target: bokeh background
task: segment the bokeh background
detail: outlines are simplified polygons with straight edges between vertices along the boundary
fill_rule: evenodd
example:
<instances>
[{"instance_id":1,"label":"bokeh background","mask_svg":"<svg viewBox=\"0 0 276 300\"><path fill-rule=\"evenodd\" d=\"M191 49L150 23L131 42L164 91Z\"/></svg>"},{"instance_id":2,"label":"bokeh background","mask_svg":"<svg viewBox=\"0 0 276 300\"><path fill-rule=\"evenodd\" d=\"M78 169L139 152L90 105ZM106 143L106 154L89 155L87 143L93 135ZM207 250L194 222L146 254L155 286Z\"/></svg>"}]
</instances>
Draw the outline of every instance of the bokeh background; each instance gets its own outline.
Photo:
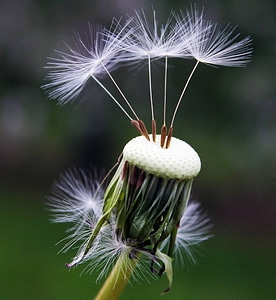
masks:
<instances>
[{"instance_id":1,"label":"bokeh background","mask_svg":"<svg viewBox=\"0 0 276 300\"><path fill-rule=\"evenodd\" d=\"M74 251L58 255L59 246L54 244L64 237L66 226L49 223L49 214L45 208L45 196L50 194L51 184L58 174L71 167L92 168L107 170L113 165L126 142L137 134L129 122L102 91L91 83L74 103L63 107L58 106L55 101L50 101L40 87L45 81L47 57L56 57L54 50L65 50L64 41L70 45L74 30L81 33L88 29L88 24L109 26L113 17L119 18L142 8L149 14L154 6L160 20L165 20L172 8L184 10L191 5L189 1L103 0L64 1L54 0L1 0L0 5L0 299L92 299L101 286L95 284L96 274L80 276L82 267L69 271L63 265L74 255ZM276 85L275 80L276 26L276 9L274 0L257 1L253 0L196 1L199 8L205 6L205 17L224 26L228 24L239 25L237 31L243 37L250 35L253 40L254 52L252 62L245 68L214 68L201 65L194 76L176 119L175 135L191 144L200 154L202 161L202 171L194 183L193 198L201 202L213 220L215 237L206 243L195 267L186 267L176 271L172 291L163 299L218 299L231 300L276 299L276 261L275 257L276 209L275 167L276 157ZM115 73L116 78L143 119L149 121L148 93L145 69L139 72L122 69ZM167 286L166 278L154 282L129 285L121 299L161 299L160 292ZM175 101L191 68L191 62L177 61L177 67L170 69L169 86L169 101ZM162 74L155 70L155 91L157 99L162 97Z\"/></svg>"}]
</instances>

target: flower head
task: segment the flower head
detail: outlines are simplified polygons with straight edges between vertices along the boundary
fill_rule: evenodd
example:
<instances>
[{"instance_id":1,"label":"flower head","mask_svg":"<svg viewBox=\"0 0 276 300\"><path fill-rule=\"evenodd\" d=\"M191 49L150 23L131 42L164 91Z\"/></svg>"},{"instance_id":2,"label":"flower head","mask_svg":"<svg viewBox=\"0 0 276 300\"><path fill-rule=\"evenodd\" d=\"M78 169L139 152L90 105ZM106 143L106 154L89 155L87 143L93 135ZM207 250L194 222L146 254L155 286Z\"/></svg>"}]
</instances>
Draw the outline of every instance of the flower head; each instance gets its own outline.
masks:
<instances>
[{"instance_id":1,"label":"flower head","mask_svg":"<svg viewBox=\"0 0 276 300\"><path fill-rule=\"evenodd\" d=\"M100 269L100 277L104 276L110 265L114 265L114 270L121 268L121 271L112 271L114 286L120 278L124 281L130 277L136 266L142 265L146 262L151 273L161 275L166 272L170 287L172 282L172 258L180 248L184 249L186 257L195 263L195 258L191 249L210 237L208 218L201 212L198 204L189 202L193 181L200 171L201 163L199 156L191 146L173 136L173 128L175 117L188 85L199 63L228 66L243 66L249 61L251 53L249 37L237 42L238 35L232 37L233 30L228 27L221 31L217 30L217 25L205 20L195 7L185 14L172 12L164 25L159 26L154 11L152 25L148 22L144 12L128 19L124 26L115 20L112 27L93 34L90 45L86 46L77 34L77 51L68 46L69 54L60 53L60 58L51 60L48 66L51 70L48 76L52 81L43 87L50 90L50 97L59 99L60 103L68 102L78 95L90 77L113 99L141 135L129 141L125 146L116 166L116 170L111 180L108 175L104 180L109 180L106 189L85 172L68 172L55 183L50 203L51 210L55 214L54 221L73 223L66 243L62 250L66 251L74 245L80 247L76 255L67 266L72 267L87 261L91 270ZM151 110L152 132L150 135L146 127L117 83L111 72L122 63L126 64L146 60L148 71L149 99ZM181 92L168 127L166 120L168 60L172 58L195 59L195 64ZM162 127L158 135L154 112L153 77L151 70L152 60L164 59L164 90ZM118 91L122 101L117 100L105 86L100 78L105 74Z\"/></svg>"}]
</instances>

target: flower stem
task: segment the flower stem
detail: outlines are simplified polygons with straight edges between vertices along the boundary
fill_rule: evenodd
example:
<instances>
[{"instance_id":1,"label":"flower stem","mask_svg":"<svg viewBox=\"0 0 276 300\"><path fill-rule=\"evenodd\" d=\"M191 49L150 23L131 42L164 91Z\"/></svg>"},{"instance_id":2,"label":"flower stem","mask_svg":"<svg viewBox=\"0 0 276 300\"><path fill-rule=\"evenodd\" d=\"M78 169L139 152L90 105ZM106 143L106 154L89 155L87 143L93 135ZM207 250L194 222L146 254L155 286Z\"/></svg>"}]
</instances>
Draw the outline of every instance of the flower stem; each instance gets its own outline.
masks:
<instances>
[{"instance_id":1,"label":"flower stem","mask_svg":"<svg viewBox=\"0 0 276 300\"><path fill-rule=\"evenodd\" d=\"M138 257L131 258L126 254L120 256L117 261L115 265L105 282L98 294L95 298L95 300L108 300L110 299L115 300L119 298L130 278L131 277L139 259Z\"/></svg>"}]
</instances>

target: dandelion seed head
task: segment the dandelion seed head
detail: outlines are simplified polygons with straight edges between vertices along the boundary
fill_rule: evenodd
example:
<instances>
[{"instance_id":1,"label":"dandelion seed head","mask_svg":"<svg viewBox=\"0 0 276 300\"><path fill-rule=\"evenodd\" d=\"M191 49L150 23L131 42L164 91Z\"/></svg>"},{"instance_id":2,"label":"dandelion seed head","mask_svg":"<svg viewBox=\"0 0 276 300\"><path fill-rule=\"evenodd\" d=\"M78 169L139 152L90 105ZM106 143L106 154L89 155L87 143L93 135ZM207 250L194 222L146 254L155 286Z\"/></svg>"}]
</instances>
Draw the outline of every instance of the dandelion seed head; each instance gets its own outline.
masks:
<instances>
[{"instance_id":1,"label":"dandelion seed head","mask_svg":"<svg viewBox=\"0 0 276 300\"><path fill-rule=\"evenodd\" d=\"M50 71L47 78L51 81L42 87L49 92L50 98L57 98L60 104L71 101L80 94L90 78L117 104L141 135L133 139L126 144L116 166L117 168L112 178L106 177L109 182L106 188L89 172L71 170L62 175L53 185L53 194L49 199L49 207L53 215L53 222L67 222L72 224L67 237L60 242L65 243L60 251L65 252L72 248L78 248L77 253L67 266L71 268L83 263L87 263L85 270L89 272L96 270L100 273L98 279L105 277L108 271L119 262L124 264L127 270L133 271L133 262L138 264L133 278L138 278L146 273L162 275L166 273L170 286L172 282L172 256L176 256L183 265L190 261L196 262L195 253L200 243L211 237L209 220L196 202L189 203L190 194L193 181L201 169L201 161L195 150L185 142L172 136L175 117L189 83L199 65L203 63L208 65L237 67L244 66L251 60L251 37L241 39L235 32L236 27L227 26L220 30L217 25L204 18L203 12L193 6L185 13L172 11L164 24L159 24L154 10L150 20L143 11L128 18L122 26L122 20L114 20L109 29L90 30L85 40L76 32L74 39L75 47L67 46L68 52L58 52L59 57L50 59L47 67ZM150 135L144 122L140 119L111 72L121 65L129 65L145 61L148 71L149 100L152 130ZM171 58L195 60L195 64L188 75L172 114L170 126L166 125L167 104L168 62ZM158 135L154 111L156 101L153 86L152 62L159 60L164 68L163 111L163 124ZM121 100L117 99L103 84L103 76L107 78L114 86Z\"/></svg>"},{"instance_id":2,"label":"dandelion seed head","mask_svg":"<svg viewBox=\"0 0 276 300\"><path fill-rule=\"evenodd\" d=\"M199 173L201 166L201 162L199 157L195 150L189 145L183 141L176 138L172 139L170 147L167 149L160 146L160 137L158 134L155 142L148 142L144 137L136 137L126 144L123 151L123 158L130 163L150 173L163 178L191 179Z\"/></svg>"}]
</instances>

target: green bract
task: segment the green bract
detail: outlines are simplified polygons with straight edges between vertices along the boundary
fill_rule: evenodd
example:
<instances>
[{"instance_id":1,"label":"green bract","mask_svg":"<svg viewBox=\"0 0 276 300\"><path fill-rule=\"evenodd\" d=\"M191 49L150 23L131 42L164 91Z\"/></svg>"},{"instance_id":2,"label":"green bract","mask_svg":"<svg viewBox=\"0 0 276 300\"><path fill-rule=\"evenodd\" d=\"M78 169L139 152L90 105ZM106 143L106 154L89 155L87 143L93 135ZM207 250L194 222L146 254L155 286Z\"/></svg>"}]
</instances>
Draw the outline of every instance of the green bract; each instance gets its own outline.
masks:
<instances>
[{"instance_id":1,"label":"green bract","mask_svg":"<svg viewBox=\"0 0 276 300\"><path fill-rule=\"evenodd\" d=\"M159 144L160 135L156 137L156 142L149 141L142 136L133 139L125 146L121 160L117 169L106 190L104 197L103 215L93 232L87 247L86 253L102 227L115 215L116 225L116 232L117 238L123 240L126 245L142 251L149 252L164 263L159 272L161 276L165 271L171 285L172 277L171 257L174 249L174 243L179 223L189 199L193 178L199 173L201 165L199 157L193 148L186 143L176 138L172 138L170 149L162 148ZM167 250L167 255L161 252L159 249L163 241L170 236L170 242Z\"/></svg>"}]
</instances>

